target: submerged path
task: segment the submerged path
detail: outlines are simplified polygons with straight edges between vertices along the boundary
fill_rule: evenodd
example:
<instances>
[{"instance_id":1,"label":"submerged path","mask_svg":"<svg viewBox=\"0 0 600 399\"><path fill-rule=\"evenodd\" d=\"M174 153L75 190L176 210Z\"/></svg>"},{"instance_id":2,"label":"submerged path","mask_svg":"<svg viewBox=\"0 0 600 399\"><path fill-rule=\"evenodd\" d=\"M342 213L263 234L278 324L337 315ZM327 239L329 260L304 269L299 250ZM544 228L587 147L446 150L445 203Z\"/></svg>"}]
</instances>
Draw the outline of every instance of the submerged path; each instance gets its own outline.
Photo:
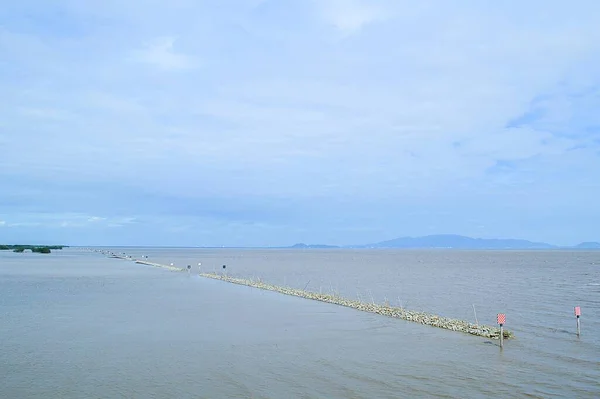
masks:
<instances>
[{"instance_id":1,"label":"submerged path","mask_svg":"<svg viewBox=\"0 0 600 399\"><path fill-rule=\"evenodd\" d=\"M474 324L466 321L444 317L423 312L411 311L398 307L363 302L346 298L336 295L318 293L304 290L270 284L258 280L230 277L224 274L206 273L200 273L199 276L275 292L288 295L349 307L354 309L431 326L492 339L500 339L500 331L499 327ZM112 257L127 260L132 260L140 264L163 268L168 270L181 272L188 269L135 259L113 255ZM514 338L513 333L504 329L504 338Z\"/></svg>"}]
</instances>

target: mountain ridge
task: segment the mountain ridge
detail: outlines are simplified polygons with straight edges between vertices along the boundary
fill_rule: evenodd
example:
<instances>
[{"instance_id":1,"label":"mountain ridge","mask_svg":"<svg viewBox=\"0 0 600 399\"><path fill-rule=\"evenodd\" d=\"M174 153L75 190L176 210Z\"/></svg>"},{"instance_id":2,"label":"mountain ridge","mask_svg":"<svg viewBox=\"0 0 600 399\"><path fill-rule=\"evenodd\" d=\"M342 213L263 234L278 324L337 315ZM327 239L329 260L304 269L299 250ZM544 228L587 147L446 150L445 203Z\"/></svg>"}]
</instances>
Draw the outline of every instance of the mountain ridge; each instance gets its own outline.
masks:
<instances>
[{"instance_id":1,"label":"mountain ridge","mask_svg":"<svg viewBox=\"0 0 600 399\"><path fill-rule=\"evenodd\" d=\"M401 237L369 244L349 245L340 246L320 244L309 244L299 243L284 248L303 249L353 248L378 248L383 249L387 248L406 249L600 249L600 243L596 242L583 242L574 246L560 246L543 242L538 242L521 239L483 238L474 238L462 235L446 234L440 234L436 235L432 235L413 237Z\"/></svg>"}]
</instances>

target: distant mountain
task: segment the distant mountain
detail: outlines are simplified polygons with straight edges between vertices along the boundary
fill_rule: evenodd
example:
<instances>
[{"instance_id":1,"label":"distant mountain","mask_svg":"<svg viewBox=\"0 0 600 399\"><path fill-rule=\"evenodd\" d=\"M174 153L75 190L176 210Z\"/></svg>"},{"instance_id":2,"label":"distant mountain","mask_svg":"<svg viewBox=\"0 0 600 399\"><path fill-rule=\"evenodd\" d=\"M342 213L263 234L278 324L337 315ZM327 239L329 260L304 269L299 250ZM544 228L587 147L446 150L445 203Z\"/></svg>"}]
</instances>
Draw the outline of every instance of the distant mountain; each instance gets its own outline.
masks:
<instances>
[{"instance_id":1,"label":"distant mountain","mask_svg":"<svg viewBox=\"0 0 600 399\"><path fill-rule=\"evenodd\" d=\"M600 243L596 242L583 242L573 247L573 248L580 249L600 249Z\"/></svg>"},{"instance_id":2,"label":"distant mountain","mask_svg":"<svg viewBox=\"0 0 600 399\"><path fill-rule=\"evenodd\" d=\"M300 249L322 249L335 248L339 248L341 247L331 245L315 244L310 244L299 243L287 248Z\"/></svg>"},{"instance_id":3,"label":"distant mountain","mask_svg":"<svg viewBox=\"0 0 600 399\"><path fill-rule=\"evenodd\" d=\"M473 238L465 236L447 234L445 235L431 235L419 237L403 237L385 241L369 244L341 246L317 244L310 244L298 243L292 246L284 248L299 249L323 249L346 248L366 248L426 249L498 249L496 250L508 249L600 249L600 243L596 242L584 242L574 246L559 246L542 242L534 242L526 240L516 239L491 239Z\"/></svg>"},{"instance_id":4,"label":"distant mountain","mask_svg":"<svg viewBox=\"0 0 600 399\"><path fill-rule=\"evenodd\" d=\"M457 235L431 235L420 237L403 237L399 238L367 245L352 246L356 248L403 248L407 249L432 248L473 249L552 249L557 247L550 244L539 242L532 242L527 240L511 239L488 239L474 238Z\"/></svg>"}]
</instances>

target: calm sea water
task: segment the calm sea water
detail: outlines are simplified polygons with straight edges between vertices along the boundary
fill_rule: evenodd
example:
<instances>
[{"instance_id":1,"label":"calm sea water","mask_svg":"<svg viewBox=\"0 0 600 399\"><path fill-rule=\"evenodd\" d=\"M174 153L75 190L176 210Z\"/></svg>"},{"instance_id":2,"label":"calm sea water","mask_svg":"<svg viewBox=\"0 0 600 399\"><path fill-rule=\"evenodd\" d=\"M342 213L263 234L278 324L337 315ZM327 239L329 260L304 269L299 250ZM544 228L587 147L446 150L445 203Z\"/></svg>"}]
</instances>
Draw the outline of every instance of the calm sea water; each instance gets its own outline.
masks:
<instances>
[{"instance_id":1,"label":"calm sea water","mask_svg":"<svg viewBox=\"0 0 600 399\"><path fill-rule=\"evenodd\" d=\"M265 281L379 302L475 321L475 309L479 323L494 324L497 312L507 313L507 327L517 335L500 351L498 342L326 304L141 265L71 248L48 255L0 253L0 398L168 398L403 398L426 397L463 398L553 398L600 398L600 252L541 251L502 251L240 250L156 249L113 249L135 256L147 255L151 261L194 266L194 270L223 272L224 263L229 276L259 277ZM582 334L577 338L572 306L582 306Z\"/></svg>"}]
</instances>

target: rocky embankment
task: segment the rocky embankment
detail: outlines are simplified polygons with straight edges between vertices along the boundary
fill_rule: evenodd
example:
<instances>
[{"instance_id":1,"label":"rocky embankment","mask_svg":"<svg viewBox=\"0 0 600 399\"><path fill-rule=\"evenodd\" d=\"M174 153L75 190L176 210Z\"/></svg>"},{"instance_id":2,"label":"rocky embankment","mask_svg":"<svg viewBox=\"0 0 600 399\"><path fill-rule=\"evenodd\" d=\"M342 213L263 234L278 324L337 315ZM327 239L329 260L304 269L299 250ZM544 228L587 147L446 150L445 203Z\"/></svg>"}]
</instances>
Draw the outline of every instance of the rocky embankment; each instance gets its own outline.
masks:
<instances>
[{"instance_id":1,"label":"rocky embankment","mask_svg":"<svg viewBox=\"0 0 600 399\"><path fill-rule=\"evenodd\" d=\"M231 277L223 274L205 273L198 274L203 277L280 293L288 295L334 304L368 312L431 326L488 338L495 339L500 339L500 328L492 326L478 325L461 320L448 318L423 312L410 311L402 308L358 301L345 298L335 295L318 293L270 284L257 280L253 280ZM137 263L179 272L185 271L188 269L131 258L131 256L124 256L103 252L111 257L126 260L131 260ZM504 329L504 338L513 338L514 334Z\"/></svg>"},{"instance_id":2,"label":"rocky embankment","mask_svg":"<svg viewBox=\"0 0 600 399\"><path fill-rule=\"evenodd\" d=\"M231 277L224 275L209 273L201 273L200 276L215 279L232 283L304 298L348 307L367 312L369 312L422 324L470 334L487 338L496 339L500 339L500 329L497 327L473 324L465 321L443 317L422 312L410 311L402 308L358 301L345 298L335 295L318 293L291 288L278 286L258 281ZM512 338L514 334L504 329L504 338Z\"/></svg>"},{"instance_id":3,"label":"rocky embankment","mask_svg":"<svg viewBox=\"0 0 600 399\"><path fill-rule=\"evenodd\" d=\"M140 260L135 260L135 263L140 264L152 266L162 268L173 271L179 271L177 272L185 271L186 269L173 266L166 265Z\"/></svg>"}]
</instances>

